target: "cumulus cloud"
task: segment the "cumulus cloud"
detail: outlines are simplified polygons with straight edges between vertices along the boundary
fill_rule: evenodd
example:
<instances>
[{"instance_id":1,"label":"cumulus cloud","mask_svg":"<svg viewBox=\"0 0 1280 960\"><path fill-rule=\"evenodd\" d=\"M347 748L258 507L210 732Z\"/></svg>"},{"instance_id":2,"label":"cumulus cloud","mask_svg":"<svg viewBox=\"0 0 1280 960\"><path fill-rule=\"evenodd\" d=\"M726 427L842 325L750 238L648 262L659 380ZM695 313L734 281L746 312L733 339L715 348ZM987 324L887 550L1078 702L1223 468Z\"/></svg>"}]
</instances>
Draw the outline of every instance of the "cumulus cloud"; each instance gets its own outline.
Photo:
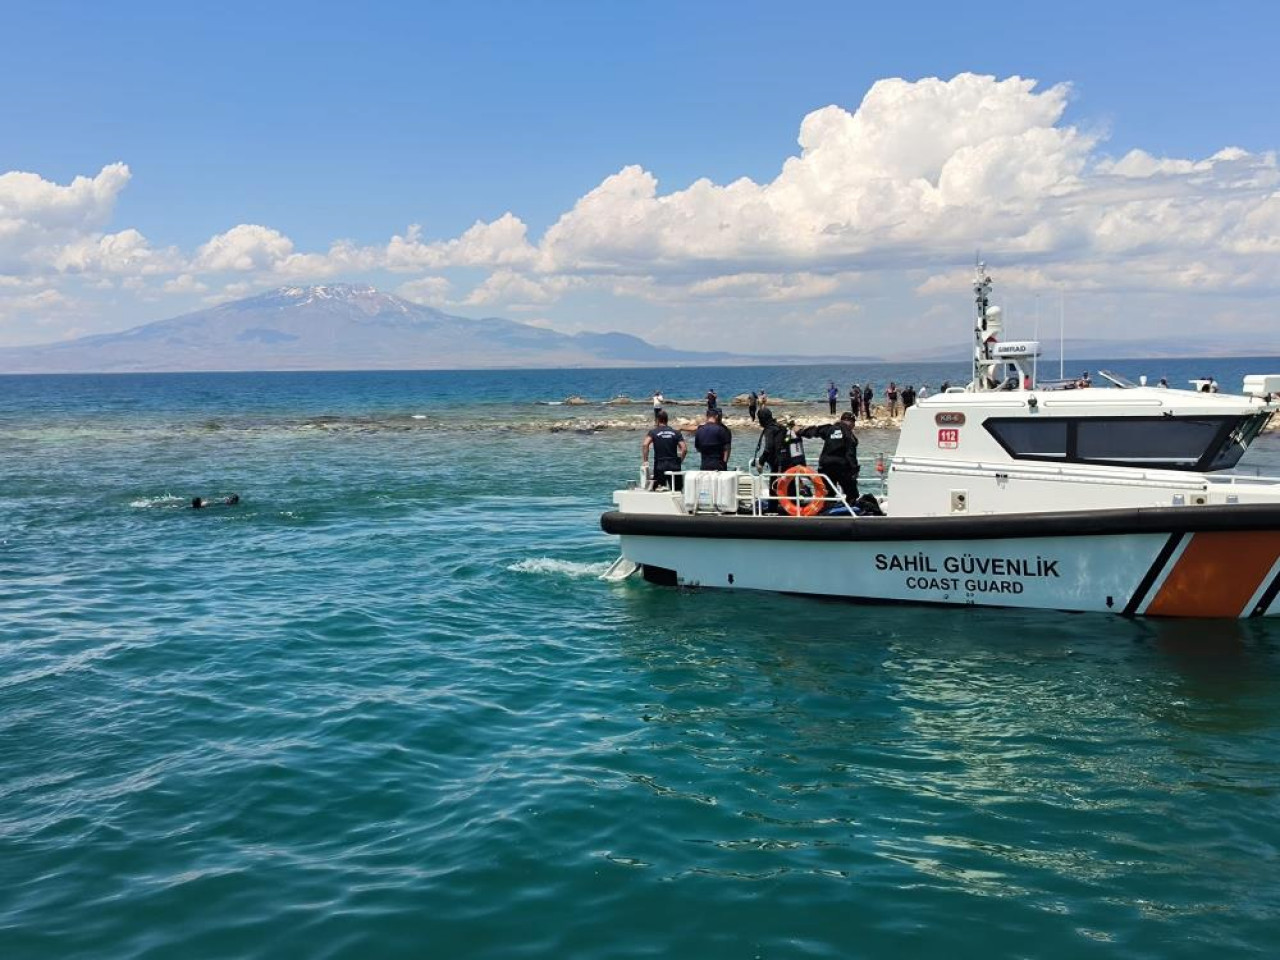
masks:
<instances>
[{"instance_id":1,"label":"cumulus cloud","mask_svg":"<svg viewBox=\"0 0 1280 960\"><path fill-rule=\"evenodd\" d=\"M63 186L46 180L34 173L16 171L0 174L0 231L8 232L23 227L49 231L63 229L85 231L101 228L109 221L118 195L131 178L130 170L123 162L106 165L95 177L77 176L69 185Z\"/></svg>"},{"instance_id":2,"label":"cumulus cloud","mask_svg":"<svg viewBox=\"0 0 1280 960\"><path fill-rule=\"evenodd\" d=\"M499 269L469 293L462 302L466 305L473 306L500 304L518 308L544 305L556 300L569 290L584 284L582 279L569 276L532 277L507 269Z\"/></svg>"},{"instance_id":3,"label":"cumulus cloud","mask_svg":"<svg viewBox=\"0 0 1280 960\"><path fill-rule=\"evenodd\" d=\"M832 105L810 113L799 127L800 155L787 159L775 180L761 185L743 178L722 187L703 179L686 189L660 196L655 176L633 165L605 179L546 232L541 251L545 268L559 270L652 272L652 264L701 264L717 267L757 264L832 264L863 254L963 237L994 229L1015 237L1030 225L1030 216L1046 197L1066 195L1077 189L1095 139L1071 126L1059 126L1070 89L1061 85L1037 94L1035 81L1016 78L1004 80L965 74L950 80L883 80L874 85L855 112Z\"/></svg>"},{"instance_id":4,"label":"cumulus cloud","mask_svg":"<svg viewBox=\"0 0 1280 960\"><path fill-rule=\"evenodd\" d=\"M760 183L745 177L721 184L703 178L682 189L664 191L654 173L632 164L604 177L537 238L514 211L471 226L453 238L430 239L417 224L381 243L334 242L325 250L299 250L291 239L269 225L234 224L190 252L153 248L135 228L106 232L130 170L120 163L62 186L30 173L0 174L0 272L42 280L77 276L82 283L225 298L276 285L410 273L399 293L439 305L461 288L459 304L476 307L537 311L544 318L573 291L634 301L640 309L668 311L677 328L700 316L725 317L751 303L773 308L772 318L839 312L866 278L889 278L920 298L949 297L968 286L968 270L948 270L981 249L1010 288L1250 293L1277 290L1274 256L1280 252L1280 174L1275 155L1226 147L1205 158L1179 158L1135 148L1116 159L1105 154L1101 135L1066 119L1073 92L1064 84L1043 88L1033 79L962 74L950 79L881 79L853 109L830 104L810 112L799 123L796 152Z\"/></svg>"},{"instance_id":5,"label":"cumulus cloud","mask_svg":"<svg viewBox=\"0 0 1280 960\"><path fill-rule=\"evenodd\" d=\"M130 180L130 169L122 162L105 165L95 177L77 176L70 184L62 185L49 181L34 173L15 171L0 174L0 269L11 273L30 272L55 257L58 246L94 235L110 221L118 195Z\"/></svg>"},{"instance_id":6,"label":"cumulus cloud","mask_svg":"<svg viewBox=\"0 0 1280 960\"><path fill-rule=\"evenodd\" d=\"M275 229L255 224L241 224L211 238L197 250L193 265L196 270L217 272L232 271L241 272L270 270L293 253L294 246L291 240Z\"/></svg>"},{"instance_id":7,"label":"cumulus cloud","mask_svg":"<svg viewBox=\"0 0 1280 960\"><path fill-rule=\"evenodd\" d=\"M208 289L207 285L198 280L190 274L183 274L164 283L163 288L164 292L180 294L205 293Z\"/></svg>"},{"instance_id":8,"label":"cumulus cloud","mask_svg":"<svg viewBox=\"0 0 1280 960\"><path fill-rule=\"evenodd\" d=\"M447 302L452 286L451 282L445 277L429 276L401 284L395 292L400 296L409 300L431 306L440 306Z\"/></svg>"},{"instance_id":9,"label":"cumulus cloud","mask_svg":"<svg viewBox=\"0 0 1280 960\"><path fill-rule=\"evenodd\" d=\"M507 267L531 262L537 253L527 240L527 226L518 218L509 212L492 222L477 221L456 239L429 243L421 241L421 225L411 225L405 236L394 236L383 252L383 266L394 271L410 271L464 266Z\"/></svg>"}]
</instances>

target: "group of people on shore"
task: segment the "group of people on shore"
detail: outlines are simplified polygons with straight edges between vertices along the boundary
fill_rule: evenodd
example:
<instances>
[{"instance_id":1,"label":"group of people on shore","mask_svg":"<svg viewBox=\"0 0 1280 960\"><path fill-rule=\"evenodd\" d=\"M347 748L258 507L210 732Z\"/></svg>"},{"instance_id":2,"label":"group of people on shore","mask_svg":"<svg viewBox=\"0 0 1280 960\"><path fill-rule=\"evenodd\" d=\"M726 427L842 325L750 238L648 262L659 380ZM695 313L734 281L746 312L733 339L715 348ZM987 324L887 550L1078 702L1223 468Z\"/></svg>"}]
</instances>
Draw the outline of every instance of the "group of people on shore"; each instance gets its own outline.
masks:
<instances>
[{"instance_id":1,"label":"group of people on shore","mask_svg":"<svg viewBox=\"0 0 1280 960\"><path fill-rule=\"evenodd\" d=\"M885 410L890 417L901 415L917 401L930 395L930 388L926 383L917 390L913 384L901 388L892 380L885 389L883 394ZM852 384L847 391L849 410L855 421L859 418L870 420L874 415L875 388L871 383L861 384ZM745 397L749 419L757 423L760 412L768 408L769 400L767 392L762 389L750 391ZM840 397L840 390L832 379L825 390L831 416L837 413ZM655 426L659 423L658 416L665 408L665 398L661 390L655 390L652 399ZM721 409L717 392L712 387L706 393L706 408L708 412ZM950 387L947 381L939 388L943 393Z\"/></svg>"}]
</instances>

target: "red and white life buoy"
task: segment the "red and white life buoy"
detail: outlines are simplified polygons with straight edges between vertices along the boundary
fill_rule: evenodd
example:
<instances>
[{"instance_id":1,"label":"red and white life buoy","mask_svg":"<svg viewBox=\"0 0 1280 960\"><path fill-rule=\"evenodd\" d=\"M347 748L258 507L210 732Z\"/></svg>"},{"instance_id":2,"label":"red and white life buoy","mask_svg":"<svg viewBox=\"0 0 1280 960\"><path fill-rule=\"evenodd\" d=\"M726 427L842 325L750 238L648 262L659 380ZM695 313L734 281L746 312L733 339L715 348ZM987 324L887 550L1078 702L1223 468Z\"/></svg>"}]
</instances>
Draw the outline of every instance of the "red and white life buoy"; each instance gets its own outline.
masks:
<instances>
[{"instance_id":1,"label":"red and white life buoy","mask_svg":"<svg viewBox=\"0 0 1280 960\"><path fill-rule=\"evenodd\" d=\"M821 475L807 466L799 465L787 469L778 484L777 495L782 509L791 516L813 516L821 512L825 505L824 499L827 495L827 487ZM813 494L808 497L803 497L800 492L801 477L806 479L813 485Z\"/></svg>"}]
</instances>

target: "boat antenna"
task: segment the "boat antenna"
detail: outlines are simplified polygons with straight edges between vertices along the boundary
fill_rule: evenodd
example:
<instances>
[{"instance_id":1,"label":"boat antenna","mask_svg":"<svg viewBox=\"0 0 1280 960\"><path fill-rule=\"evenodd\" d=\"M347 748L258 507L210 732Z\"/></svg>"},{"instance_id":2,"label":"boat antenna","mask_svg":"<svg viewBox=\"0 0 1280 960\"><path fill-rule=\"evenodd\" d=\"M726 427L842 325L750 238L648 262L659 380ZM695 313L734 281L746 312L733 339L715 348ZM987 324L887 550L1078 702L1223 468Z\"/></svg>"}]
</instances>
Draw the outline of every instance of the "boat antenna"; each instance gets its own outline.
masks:
<instances>
[{"instance_id":1,"label":"boat antenna","mask_svg":"<svg viewBox=\"0 0 1280 960\"><path fill-rule=\"evenodd\" d=\"M1060 373L1059 380L1065 380L1065 352L1064 348L1065 310L1065 290L1060 290Z\"/></svg>"},{"instance_id":2,"label":"boat antenna","mask_svg":"<svg viewBox=\"0 0 1280 960\"><path fill-rule=\"evenodd\" d=\"M1033 341L1039 342L1040 302L1040 293L1035 294L1035 311ZM1037 350L1032 357L1032 384L1038 384L1038 361L1039 351Z\"/></svg>"}]
</instances>

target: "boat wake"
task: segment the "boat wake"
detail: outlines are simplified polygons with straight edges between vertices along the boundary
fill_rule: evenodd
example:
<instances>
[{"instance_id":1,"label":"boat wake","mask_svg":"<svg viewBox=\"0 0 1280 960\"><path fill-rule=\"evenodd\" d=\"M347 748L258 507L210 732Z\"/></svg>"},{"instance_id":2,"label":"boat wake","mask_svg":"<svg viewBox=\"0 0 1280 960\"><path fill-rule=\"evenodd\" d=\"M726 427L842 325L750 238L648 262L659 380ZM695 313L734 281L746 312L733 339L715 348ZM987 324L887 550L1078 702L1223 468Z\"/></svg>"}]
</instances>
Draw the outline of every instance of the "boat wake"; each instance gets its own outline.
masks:
<instances>
[{"instance_id":1,"label":"boat wake","mask_svg":"<svg viewBox=\"0 0 1280 960\"><path fill-rule=\"evenodd\" d=\"M149 508L185 507L190 505L190 499L168 494L136 499L129 503L129 507L142 509Z\"/></svg>"},{"instance_id":2,"label":"boat wake","mask_svg":"<svg viewBox=\"0 0 1280 960\"><path fill-rule=\"evenodd\" d=\"M561 576L577 579L598 577L609 569L610 562L588 563L571 561L547 557L524 559L506 567L508 571L520 573Z\"/></svg>"}]
</instances>

